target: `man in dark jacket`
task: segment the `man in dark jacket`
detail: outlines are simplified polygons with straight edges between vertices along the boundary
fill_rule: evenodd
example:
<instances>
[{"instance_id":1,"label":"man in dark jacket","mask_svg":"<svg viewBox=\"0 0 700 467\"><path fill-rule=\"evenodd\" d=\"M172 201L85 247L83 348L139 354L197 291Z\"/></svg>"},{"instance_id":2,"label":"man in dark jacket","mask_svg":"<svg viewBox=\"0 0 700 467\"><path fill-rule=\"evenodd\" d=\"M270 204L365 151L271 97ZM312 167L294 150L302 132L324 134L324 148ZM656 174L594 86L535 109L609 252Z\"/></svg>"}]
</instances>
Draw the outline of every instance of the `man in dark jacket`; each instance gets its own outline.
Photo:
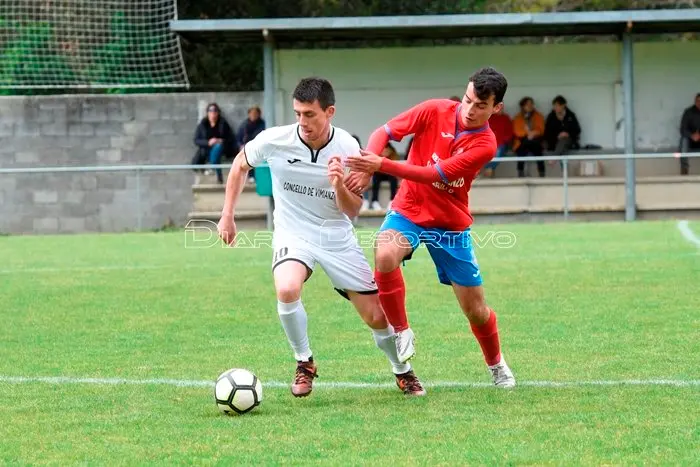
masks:
<instances>
[{"instance_id":1,"label":"man in dark jacket","mask_svg":"<svg viewBox=\"0 0 700 467\"><path fill-rule=\"evenodd\" d=\"M257 136L261 132L266 129L266 123L261 117L261 111L258 106L254 106L248 109L248 117L240 126L238 130L237 137L238 144L242 147ZM249 173L250 178L254 179L254 168Z\"/></svg>"},{"instance_id":2,"label":"man in dark jacket","mask_svg":"<svg viewBox=\"0 0 700 467\"><path fill-rule=\"evenodd\" d=\"M681 138L680 153L700 152L700 92L695 96L695 104L685 110L682 117L680 126ZM682 157L680 161L681 165L681 174L686 176L689 172L689 163L688 158Z\"/></svg>"},{"instance_id":3,"label":"man in dark jacket","mask_svg":"<svg viewBox=\"0 0 700 467\"><path fill-rule=\"evenodd\" d=\"M198 148L192 161L192 165L203 165L207 163L214 165L220 164L224 156L228 159L233 159L238 151L238 145L235 136L231 127L221 113L220 107L215 103L210 103L207 108L207 116L201 120L197 127L194 139L194 143ZM217 181L223 185L223 175L221 169L216 169Z\"/></svg>"},{"instance_id":4,"label":"man in dark jacket","mask_svg":"<svg viewBox=\"0 0 700 467\"><path fill-rule=\"evenodd\" d=\"M544 139L548 149L555 155L564 155L568 153L570 149L575 149L579 148L579 141L581 129L575 113L568 108L566 99L563 96L559 95L552 100L552 110L546 119Z\"/></svg>"}]
</instances>

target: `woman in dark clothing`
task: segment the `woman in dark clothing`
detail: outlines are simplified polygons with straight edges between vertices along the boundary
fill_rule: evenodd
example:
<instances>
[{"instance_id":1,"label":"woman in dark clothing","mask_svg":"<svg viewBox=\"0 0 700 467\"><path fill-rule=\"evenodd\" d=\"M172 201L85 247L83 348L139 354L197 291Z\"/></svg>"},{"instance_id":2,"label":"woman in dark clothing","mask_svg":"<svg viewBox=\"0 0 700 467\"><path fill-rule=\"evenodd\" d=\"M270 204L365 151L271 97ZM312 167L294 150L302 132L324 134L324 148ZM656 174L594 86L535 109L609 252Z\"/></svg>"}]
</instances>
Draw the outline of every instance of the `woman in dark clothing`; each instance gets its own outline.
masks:
<instances>
[{"instance_id":1,"label":"woman in dark clothing","mask_svg":"<svg viewBox=\"0 0 700 467\"><path fill-rule=\"evenodd\" d=\"M224 156L227 158L232 159L238 151L238 145L231 126L221 114L220 107L215 103L210 103L207 108L207 116L201 120L196 129L194 142L198 149L192 161L192 165L203 165L207 163L214 165L220 164ZM217 182L223 183L223 175L221 169L216 169Z\"/></svg>"}]
</instances>

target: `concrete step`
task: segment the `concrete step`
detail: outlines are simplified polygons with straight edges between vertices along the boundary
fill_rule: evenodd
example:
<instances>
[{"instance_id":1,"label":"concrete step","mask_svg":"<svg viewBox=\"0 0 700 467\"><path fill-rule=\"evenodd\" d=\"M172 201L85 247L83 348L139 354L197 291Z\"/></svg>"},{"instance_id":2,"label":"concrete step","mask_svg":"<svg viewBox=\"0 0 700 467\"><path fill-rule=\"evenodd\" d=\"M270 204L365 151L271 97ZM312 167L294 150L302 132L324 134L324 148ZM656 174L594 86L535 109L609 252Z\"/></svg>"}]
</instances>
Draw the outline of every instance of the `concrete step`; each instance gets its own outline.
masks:
<instances>
[{"instance_id":1,"label":"concrete step","mask_svg":"<svg viewBox=\"0 0 700 467\"><path fill-rule=\"evenodd\" d=\"M224 202L225 186L218 184L201 184L192 186L194 202L193 210L200 212L216 211L220 212L223 207ZM242 211L252 211L261 210L264 212L267 208L268 198L259 196L256 192L254 184L247 184L241 194L237 207Z\"/></svg>"},{"instance_id":2,"label":"concrete step","mask_svg":"<svg viewBox=\"0 0 700 467\"><path fill-rule=\"evenodd\" d=\"M564 197L563 180L554 178L517 178L513 179L480 179L474 182L470 195L471 213L480 221L493 222L523 221L524 217L554 219L563 215ZM685 212L689 214L700 211L700 176L693 175L685 176L672 176L637 177L636 204L639 212L660 217ZM568 210L570 214L594 219L603 216L624 214L626 197L624 177L576 177L568 180ZM246 186L237 209L237 222L240 228L265 228L269 198L258 196L253 186ZM189 217L204 222L218 222L223 204L224 188L220 185L195 186L195 207ZM356 226L376 227L381 224L386 210L362 211L355 221ZM390 194L388 184L384 184L380 189L380 205L387 206Z\"/></svg>"}]
</instances>

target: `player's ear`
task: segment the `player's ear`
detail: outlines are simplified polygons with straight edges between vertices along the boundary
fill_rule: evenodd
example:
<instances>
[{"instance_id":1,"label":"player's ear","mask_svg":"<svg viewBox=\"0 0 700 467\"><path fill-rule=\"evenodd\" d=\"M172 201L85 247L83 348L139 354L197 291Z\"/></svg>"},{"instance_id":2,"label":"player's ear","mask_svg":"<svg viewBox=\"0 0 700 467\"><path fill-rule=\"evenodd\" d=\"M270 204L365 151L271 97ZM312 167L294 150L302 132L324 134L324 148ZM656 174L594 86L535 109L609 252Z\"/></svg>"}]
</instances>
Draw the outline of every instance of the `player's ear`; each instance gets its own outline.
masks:
<instances>
[{"instance_id":1,"label":"player's ear","mask_svg":"<svg viewBox=\"0 0 700 467\"><path fill-rule=\"evenodd\" d=\"M497 104L493 107L493 113L495 114L500 112L504 106L504 104L505 103L501 102Z\"/></svg>"},{"instance_id":2,"label":"player's ear","mask_svg":"<svg viewBox=\"0 0 700 467\"><path fill-rule=\"evenodd\" d=\"M327 118L331 118L334 116L335 112L335 107L334 105L330 105L325 111Z\"/></svg>"}]
</instances>

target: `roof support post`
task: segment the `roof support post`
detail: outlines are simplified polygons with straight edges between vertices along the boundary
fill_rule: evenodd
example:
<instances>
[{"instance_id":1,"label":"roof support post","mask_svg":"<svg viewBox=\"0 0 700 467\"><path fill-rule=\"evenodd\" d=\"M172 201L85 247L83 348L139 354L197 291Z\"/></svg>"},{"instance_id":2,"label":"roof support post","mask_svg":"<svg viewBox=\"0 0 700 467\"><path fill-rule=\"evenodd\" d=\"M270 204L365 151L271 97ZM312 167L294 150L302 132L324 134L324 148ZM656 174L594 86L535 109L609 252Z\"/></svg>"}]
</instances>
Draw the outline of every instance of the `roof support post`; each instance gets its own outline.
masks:
<instances>
[{"instance_id":1,"label":"roof support post","mask_svg":"<svg viewBox=\"0 0 700 467\"><path fill-rule=\"evenodd\" d=\"M264 117L268 127L276 126L275 109L275 94L276 90L275 75L275 63L274 56L275 48L273 40L266 29L263 34L265 40L263 46L264 87L264 94L263 103Z\"/></svg>"},{"instance_id":2,"label":"roof support post","mask_svg":"<svg viewBox=\"0 0 700 467\"><path fill-rule=\"evenodd\" d=\"M624 106L624 122L626 165L625 192L626 192L625 211L625 221L633 221L636 217L636 187L635 164L634 154L635 152L635 126L634 103L634 82L633 37L631 31L632 25L628 24L627 30L623 33L622 62L622 79Z\"/></svg>"},{"instance_id":3,"label":"roof support post","mask_svg":"<svg viewBox=\"0 0 700 467\"><path fill-rule=\"evenodd\" d=\"M263 98L264 119L266 120L266 128L270 128L276 126L275 103L276 88L275 71L275 48L273 39L270 35L268 30L264 28L263 33L264 40L263 49L264 83ZM266 226L268 231L273 231L273 223L274 201L273 197L269 195L268 202L266 220Z\"/></svg>"}]
</instances>

